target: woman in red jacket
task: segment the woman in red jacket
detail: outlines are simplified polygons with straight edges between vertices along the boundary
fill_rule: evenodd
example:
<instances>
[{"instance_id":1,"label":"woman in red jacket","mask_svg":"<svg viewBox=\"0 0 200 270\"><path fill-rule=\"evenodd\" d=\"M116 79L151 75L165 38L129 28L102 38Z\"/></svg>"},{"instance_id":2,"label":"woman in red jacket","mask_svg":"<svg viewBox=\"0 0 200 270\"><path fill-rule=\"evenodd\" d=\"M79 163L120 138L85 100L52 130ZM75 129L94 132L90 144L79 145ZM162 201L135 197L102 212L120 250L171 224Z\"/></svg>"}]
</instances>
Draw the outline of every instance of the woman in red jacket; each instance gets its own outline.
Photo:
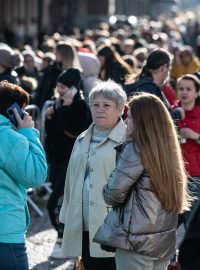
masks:
<instances>
[{"instance_id":1,"label":"woman in red jacket","mask_svg":"<svg viewBox=\"0 0 200 270\"><path fill-rule=\"evenodd\" d=\"M190 74L186 74L178 79L178 94L180 102L181 107L185 110L185 116L184 120L179 120L178 125L180 130L181 140L181 145L184 158L186 166L186 169L189 175L189 188L199 200L200 198L200 97L199 99L200 82L198 78L194 75ZM184 214L184 220L186 223L192 210ZM197 201L196 200L192 207L193 208Z\"/></svg>"}]
</instances>

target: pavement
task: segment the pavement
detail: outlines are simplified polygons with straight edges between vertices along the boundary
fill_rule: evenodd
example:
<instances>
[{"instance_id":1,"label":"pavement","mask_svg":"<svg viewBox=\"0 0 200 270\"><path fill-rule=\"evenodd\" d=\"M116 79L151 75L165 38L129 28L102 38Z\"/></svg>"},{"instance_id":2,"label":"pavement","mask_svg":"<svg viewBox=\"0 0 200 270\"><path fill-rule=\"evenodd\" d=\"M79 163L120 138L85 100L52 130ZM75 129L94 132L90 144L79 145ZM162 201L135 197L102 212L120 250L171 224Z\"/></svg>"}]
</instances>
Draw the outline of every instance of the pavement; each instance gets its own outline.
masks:
<instances>
[{"instance_id":1,"label":"pavement","mask_svg":"<svg viewBox=\"0 0 200 270\"><path fill-rule=\"evenodd\" d=\"M37 205L43 213L43 216L39 216L33 208L29 204L29 209L31 218L31 222L27 234L27 241L26 239L28 257L29 261L29 270L51 270L53 269L58 270L73 270L73 260L52 260L50 257L52 251L56 241L57 233L53 228L50 222L46 208L47 200L45 200L41 197L35 196L32 195L32 199Z\"/></svg>"},{"instance_id":2,"label":"pavement","mask_svg":"<svg viewBox=\"0 0 200 270\"><path fill-rule=\"evenodd\" d=\"M32 198L39 207L43 213L43 216L39 216L29 204L29 208L31 219L31 223L28 230L27 235L27 248L29 263L30 270L53 270L51 269L60 270L73 270L73 260L54 260L50 258L51 253L55 244L57 235L56 231L53 228L50 222L46 208L47 200L42 197L34 196ZM180 226L177 233L177 245L179 246L184 234L184 227Z\"/></svg>"}]
</instances>

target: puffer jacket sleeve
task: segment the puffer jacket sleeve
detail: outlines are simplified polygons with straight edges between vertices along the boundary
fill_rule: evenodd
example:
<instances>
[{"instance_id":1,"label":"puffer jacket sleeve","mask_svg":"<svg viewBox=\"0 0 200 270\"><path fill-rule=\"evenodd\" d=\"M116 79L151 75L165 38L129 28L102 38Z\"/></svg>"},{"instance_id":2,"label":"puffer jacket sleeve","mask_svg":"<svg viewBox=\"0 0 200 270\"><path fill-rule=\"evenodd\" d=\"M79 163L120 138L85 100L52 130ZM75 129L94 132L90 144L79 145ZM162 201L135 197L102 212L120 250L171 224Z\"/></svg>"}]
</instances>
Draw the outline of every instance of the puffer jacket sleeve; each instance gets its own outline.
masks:
<instances>
[{"instance_id":1,"label":"puffer jacket sleeve","mask_svg":"<svg viewBox=\"0 0 200 270\"><path fill-rule=\"evenodd\" d=\"M135 145L131 143L130 143L125 146L125 147L120 155L116 166L112 173L110 175L107 184L104 186L103 191L103 195L105 202L109 205L114 206L118 206L123 205L124 201L125 201L128 194L132 188L134 184L135 184L142 174L144 170L138 151L136 149Z\"/></svg>"},{"instance_id":2,"label":"puffer jacket sleeve","mask_svg":"<svg viewBox=\"0 0 200 270\"><path fill-rule=\"evenodd\" d=\"M11 149L10 154L7 158L5 165L6 170L15 181L27 188L39 186L45 182L47 175L47 166L45 154L42 146L39 140L39 133L36 129L32 128L22 128L16 132L20 133Z\"/></svg>"}]
</instances>

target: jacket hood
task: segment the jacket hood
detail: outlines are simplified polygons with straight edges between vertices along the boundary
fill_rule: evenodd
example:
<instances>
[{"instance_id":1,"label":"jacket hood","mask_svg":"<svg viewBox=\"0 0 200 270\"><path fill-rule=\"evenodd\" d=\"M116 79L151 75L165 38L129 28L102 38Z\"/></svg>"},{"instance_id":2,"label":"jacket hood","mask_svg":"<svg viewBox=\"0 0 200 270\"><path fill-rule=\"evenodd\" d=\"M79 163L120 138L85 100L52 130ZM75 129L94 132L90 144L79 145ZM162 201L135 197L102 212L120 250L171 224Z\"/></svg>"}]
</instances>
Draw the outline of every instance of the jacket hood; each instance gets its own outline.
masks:
<instances>
[{"instance_id":1,"label":"jacket hood","mask_svg":"<svg viewBox=\"0 0 200 270\"><path fill-rule=\"evenodd\" d=\"M78 55L79 60L82 68L83 68L83 73L84 77L91 76L95 76L99 75L101 64L100 66L100 62L97 56L92 53L83 53L79 52Z\"/></svg>"},{"instance_id":2,"label":"jacket hood","mask_svg":"<svg viewBox=\"0 0 200 270\"><path fill-rule=\"evenodd\" d=\"M119 122L116 125L111 131L108 135L108 138L116 142L116 143L121 144L125 139L125 133L126 125L122 119L120 118ZM95 125L96 124L92 123L87 130L80 134L78 138L79 142L80 141L87 135L90 134L90 137L93 129Z\"/></svg>"},{"instance_id":3,"label":"jacket hood","mask_svg":"<svg viewBox=\"0 0 200 270\"><path fill-rule=\"evenodd\" d=\"M7 129L13 128L12 127L10 120L8 119L4 116L0 114L0 131Z\"/></svg>"},{"instance_id":4,"label":"jacket hood","mask_svg":"<svg viewBox=\"0 0 200 270\"><path fill-rule=\"evenodd\" d=\"M129 83L124 85L124 89L128 96L132 95L133 93L138 91L141 87L145 87L147 84L149 88L150 87L156 88L155 87L159 89L159 87L153 82L154 81L148 78L144 78L134 83Z\"/></svg>"}]
</instances>

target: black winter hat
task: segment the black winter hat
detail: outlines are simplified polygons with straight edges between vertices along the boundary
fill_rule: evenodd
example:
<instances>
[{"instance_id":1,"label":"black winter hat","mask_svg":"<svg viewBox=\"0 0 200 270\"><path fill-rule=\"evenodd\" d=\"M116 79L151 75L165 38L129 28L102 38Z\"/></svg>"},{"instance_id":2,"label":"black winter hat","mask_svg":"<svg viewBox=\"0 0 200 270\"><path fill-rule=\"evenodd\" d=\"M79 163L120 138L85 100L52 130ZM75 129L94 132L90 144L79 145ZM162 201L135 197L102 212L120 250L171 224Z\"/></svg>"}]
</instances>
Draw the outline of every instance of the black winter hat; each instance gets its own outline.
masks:
<instances>
[{"instance_id":1,"label":"black winter hat","mask_svg":"<svg viewBox=\"0 0 200 270\"><path fill-rule=\"evenodd\" d=\"M57 81L57 82L61 83L70 88L71 86L75 86L78 90L79 88L79 87L81 79L81 75L79 70L80 69L70 68L64 71L58 76Z\"/></svg>"}]
</instances>

